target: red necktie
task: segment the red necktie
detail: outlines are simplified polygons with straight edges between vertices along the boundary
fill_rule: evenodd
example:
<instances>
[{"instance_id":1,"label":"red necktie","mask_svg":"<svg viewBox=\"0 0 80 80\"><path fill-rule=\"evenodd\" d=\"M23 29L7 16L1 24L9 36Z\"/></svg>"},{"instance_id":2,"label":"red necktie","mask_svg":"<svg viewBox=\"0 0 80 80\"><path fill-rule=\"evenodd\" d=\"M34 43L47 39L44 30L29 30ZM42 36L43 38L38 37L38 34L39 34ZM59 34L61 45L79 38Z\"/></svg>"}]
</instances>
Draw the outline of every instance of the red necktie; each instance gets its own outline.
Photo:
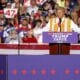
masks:
<instances>
[{"instance_id":1,"label":"red necktie","mask_svg":"<svg viewBox=\"0 0 80 80\"><path fill-rule=\"evenodd\" d=\"M61 31L61 22L62 22L61 18L59 18L59 22L58 25L60 28L60 33Z\"/></svg>"},{"instance_id":2,"label":"red necktie","mask_svg":"<svg viewBox=\"0 0 80 80\"><path fill-rule=\"evenodd\" d=\"M61 18L59 18L58 26L61 27L61 22L62 22Z\"/></svg>"}]
</instances>

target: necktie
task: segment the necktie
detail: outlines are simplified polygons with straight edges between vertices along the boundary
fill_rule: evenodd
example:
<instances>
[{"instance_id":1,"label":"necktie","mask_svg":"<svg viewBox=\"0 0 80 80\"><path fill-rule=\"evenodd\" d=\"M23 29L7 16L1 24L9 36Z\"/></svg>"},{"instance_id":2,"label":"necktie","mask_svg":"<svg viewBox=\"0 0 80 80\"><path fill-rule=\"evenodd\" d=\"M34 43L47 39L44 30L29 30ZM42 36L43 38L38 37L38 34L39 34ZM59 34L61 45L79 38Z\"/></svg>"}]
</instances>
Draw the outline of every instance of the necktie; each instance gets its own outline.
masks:
<instances>
[{"instance_id":1,"label":"necktie","mask_svg":"<svg viewBox=\"0 0 80 80\"><path fill-rule=\"evenodd\" d=\"M60 33L61 31L61 22L62 22L61 18L59 18L59 22L58 25L60 28Z\"/></svg>"},{"instance_id":2,"label":"necktie","mask_svg":"<svg viewBox=\"0 0 80 80\"><path fill-rule=\"evenodd\" d=\"M59 20L58 26L61 27L61 23L62 21L60 17Z\"/></svg>"}]
</instances>

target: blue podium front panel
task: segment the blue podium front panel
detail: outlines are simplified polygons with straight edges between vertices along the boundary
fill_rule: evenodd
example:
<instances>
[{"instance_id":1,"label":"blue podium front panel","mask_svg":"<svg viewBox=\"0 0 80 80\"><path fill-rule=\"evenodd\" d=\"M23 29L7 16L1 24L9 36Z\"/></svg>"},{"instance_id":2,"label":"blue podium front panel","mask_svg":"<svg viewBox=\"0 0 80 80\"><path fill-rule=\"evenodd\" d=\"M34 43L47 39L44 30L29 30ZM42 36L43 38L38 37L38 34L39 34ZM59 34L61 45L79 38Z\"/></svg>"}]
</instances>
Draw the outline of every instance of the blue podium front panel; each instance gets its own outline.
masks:
<instances>
[{"instance_id":1,"label":"blue podium front panel","mask_svg":"<svg viewBox=\"0 0 80 80\"><path fill-rule=\"evenodd\" d=\"M73 56L8 56L8 80L80 80L80 56L76 55L77 56L71 55Z\"/></svg>"}]
</instances>

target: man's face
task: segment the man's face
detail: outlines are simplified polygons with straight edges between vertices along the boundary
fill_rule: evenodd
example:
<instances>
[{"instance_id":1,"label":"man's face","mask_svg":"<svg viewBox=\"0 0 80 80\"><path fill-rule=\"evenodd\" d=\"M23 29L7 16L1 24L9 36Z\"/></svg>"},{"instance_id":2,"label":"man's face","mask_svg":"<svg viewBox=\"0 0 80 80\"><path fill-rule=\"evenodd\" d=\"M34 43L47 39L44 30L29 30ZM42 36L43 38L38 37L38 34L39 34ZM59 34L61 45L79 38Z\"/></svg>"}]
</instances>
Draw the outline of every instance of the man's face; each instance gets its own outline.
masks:
<instances>
[{"instance_id":1,"label":"man's face","mask_svg":"<svg viewBox=\"0 0 80 80\"><path fill-rule=\"evenodd\" d=\"M11 8L11 4L9 2L7 5L7 8Z\"/></svg>"},{"instance_id":2,"label":"man's face","mask_svg":"<svg viewBox=\"0 0 80 80\"><path fill-rule=\"evenodd\" d=\"M35 6L36 4L36 0L31 0L31 2L30 2L32 6Z\"/></svg>"},{"instance_id":3,"label":"man's face","mask_svg":"<svg viewBox=\"0 0 80 80\"><path fill-rule=\"evenodd\" d=\"M63 18L64 14L64 11L62 10L57 10L57 17L59 18Z\"/></svg>"},{"instance_id":4,"label":"man's face","mask_svg":"<svg viewBox=\"0 0 80 80\"><path fill-rule=\"evenodd\" d=\"M71 13L71 17L74 21L74 19L78 18L77 12L73 12Z\"/></svg>"},{"instance_id":5,"label":"man's face","mask_svg":"<svg viewBox=\"0 0 80 80\"><path fill-rule=\"evenodd\" d=\"M23 19L25 20L22 20L22 25L25 26L28 24L27 20Z\"/></svg>"},{"instance_id":6,"label":"man's face","mask_svg":"<svg viewBox=\"0 0 80 80\"><path fill-rule=\"evenodd\" d=\"M17 33L16 30L12 30L10 33L11 36L14 37L18 34Z\"/></svg>"},{"instance_id":7,"label":"man's face","mask_svg":"<svg viewBox=\"0 0 80 80\"><path fill-rule=\"evenodd\" d=\"M37 22L37 26L40 27L41 25L41 23L39 22Z\"/></svg>"}]
</instances>

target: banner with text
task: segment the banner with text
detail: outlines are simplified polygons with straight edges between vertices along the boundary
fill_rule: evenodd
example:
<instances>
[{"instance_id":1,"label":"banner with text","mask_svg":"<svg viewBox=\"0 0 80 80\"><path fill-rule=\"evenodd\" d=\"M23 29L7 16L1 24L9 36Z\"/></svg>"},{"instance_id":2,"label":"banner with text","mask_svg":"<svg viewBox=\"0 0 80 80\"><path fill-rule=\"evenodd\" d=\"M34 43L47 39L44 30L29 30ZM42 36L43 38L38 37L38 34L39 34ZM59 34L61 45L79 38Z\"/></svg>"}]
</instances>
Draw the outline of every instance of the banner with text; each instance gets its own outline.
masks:
<instances>
[{"instance_id":1,"label":"banner with text","mask_svg":"<svg viewBox=\"0 0 80 80\"><path fill-rule=\"evenodd\" d=\"M43 32L43 42L46 43L72 43L73 44L78 42L78 34L75 32L68 32L70 33L66 32Z\"/></svg>"}]
</instances>

